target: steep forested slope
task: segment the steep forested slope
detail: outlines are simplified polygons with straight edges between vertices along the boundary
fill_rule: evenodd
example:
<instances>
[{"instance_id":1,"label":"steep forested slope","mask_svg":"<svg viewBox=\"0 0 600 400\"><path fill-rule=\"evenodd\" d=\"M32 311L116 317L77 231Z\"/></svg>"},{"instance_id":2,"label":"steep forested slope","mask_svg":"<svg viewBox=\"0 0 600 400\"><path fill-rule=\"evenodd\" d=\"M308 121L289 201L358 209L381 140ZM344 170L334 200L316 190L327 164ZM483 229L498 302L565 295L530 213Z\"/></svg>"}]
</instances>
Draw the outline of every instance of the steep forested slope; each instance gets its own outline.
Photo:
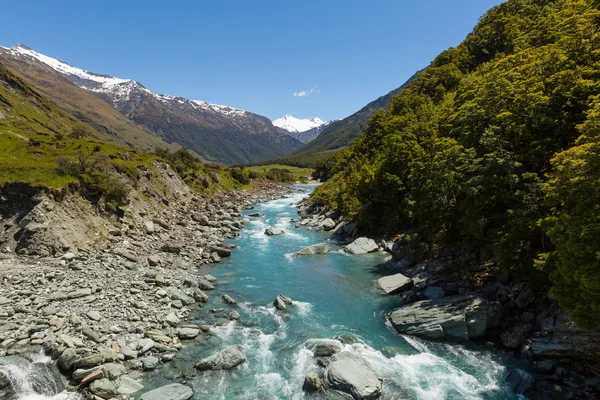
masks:
<instances>
[{"instance_id":1,"label":"steep forested slope","mask_svg":"<svg viewBox=\"0 0 600 400\"><path fill-rule=\"evenodd\" d=\"M371 119L365 132L349 149L339 153L317 172L330 180L313 195L313 201L336 207L367 229L390 233L407 232L409 240L431 247L453 245L478 254L481 259L491 258L525 277L533 264L546 273L562 306L583 326L599 328L600 294L600 244L597 240L600 220L599 117L600 105L600 21L599 2L590 0L510 0L489 11L463 43L442 53L404 90L392 100L389 109L377 112Z\"/></svg>"}]
</instances>

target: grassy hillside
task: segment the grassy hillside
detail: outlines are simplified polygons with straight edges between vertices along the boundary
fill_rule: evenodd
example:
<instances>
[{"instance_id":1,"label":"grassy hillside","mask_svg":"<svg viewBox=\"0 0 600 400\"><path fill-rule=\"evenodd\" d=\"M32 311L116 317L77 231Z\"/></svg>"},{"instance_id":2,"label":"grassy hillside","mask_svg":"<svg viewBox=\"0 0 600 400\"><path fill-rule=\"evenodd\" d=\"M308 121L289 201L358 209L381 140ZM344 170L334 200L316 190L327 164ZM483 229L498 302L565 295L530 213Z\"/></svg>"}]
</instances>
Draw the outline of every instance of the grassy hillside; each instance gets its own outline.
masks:
<instances>
[{"instance_id":1,"label":"grassy hillside","mask_svg":"<svg viewBox=\"0 0 600 400\"><path fill-rule=\"evenodd\" d=\"M93 93L79 87L48 69L40 64L24 62L4 54L0 54L0 61L14 74L19 77L30 87L35 90L47 99L58 105L64 110L71 115L94 129L98 138L104 141L134 147L146 151L152 150L156 147L169 147L169 145L159 137L124 116L110 104ZM174 150L180 147L171 145Z\"/></svg>"},{"instance_id":2,"label":"grassy hillside","mask_svg":"<svg viewBox=\"0 0 600 400\"><path fill-rule=\"evenodd\" d=\"M332 178L315 193L313 201L335 207L367 229L392 234L407 232L406 240L427 248L455 246L482 259L492 259L523 279L539 280L533 269L534 265L546 274L560 303L580 325L600 329L600 272L598 230L600 195L600 121L600 2L592 0L510 0L489 11L463 43L442 53L409 86L393 99L389 108L373 115L364 134L321 169L320 174Z\"/></svg>"},{"instance_id":3,"label":"grassy hillside","mask_svg":"<svg viewBox=\"0 0 600 400\"><path fill-rule=\"evenodd\" d=\"M85 196L117 205L127 193L125 185L135 185L141 171L152 171L152 162L166 160L196 192L211 193L217 191L245 187L248 183L237 180L233 169L218 165L205 163L182 149L172 153L165 149L154 154L102 141L103 135L89 125L83 123L34 90L0 63L0 187L7 183L21 182L33 185L58 189L69 187L73 190L78 190Z\"/></svg>"}]
</instances>

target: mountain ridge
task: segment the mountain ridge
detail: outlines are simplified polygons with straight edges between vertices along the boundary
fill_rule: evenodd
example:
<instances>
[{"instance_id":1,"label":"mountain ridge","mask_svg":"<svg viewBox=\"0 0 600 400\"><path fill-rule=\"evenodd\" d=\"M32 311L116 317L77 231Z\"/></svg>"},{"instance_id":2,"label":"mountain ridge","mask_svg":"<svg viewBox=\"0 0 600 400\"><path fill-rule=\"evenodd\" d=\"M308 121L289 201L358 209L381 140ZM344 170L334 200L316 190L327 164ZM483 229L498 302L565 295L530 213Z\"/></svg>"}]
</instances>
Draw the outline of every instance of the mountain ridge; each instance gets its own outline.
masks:
<instances>
[{"instance_id":1,"label":"mountain ridge","mask_svg":"<svg viewBox=\"0 0 600 400\"><path fill-rule=\"evenodd\" d=\"M24 45L18 45L12 48L0 47L0 60L20 73L24 64L33 69L37 66L36 73L27 74L21 73L22 77L35 87L60 105L67 104L72 112L85 114L84 118L91 118L89 114L94 114L93 106L85 112L67 99L60 98L55 94L65 85L55 79L52 85L48 85L50 71L80 88L91 93L105 101L129 120L137 124L137 136L148 135L154 136L157 143L178 144L208 160L228 164L256 161L284 156L301 147L302 143L273 125L268 118L247 111L225 106L152 92L137 81L93 73L44 55ZM145 131L143 135L139 130Z\"/></svg>"}]
</instances>

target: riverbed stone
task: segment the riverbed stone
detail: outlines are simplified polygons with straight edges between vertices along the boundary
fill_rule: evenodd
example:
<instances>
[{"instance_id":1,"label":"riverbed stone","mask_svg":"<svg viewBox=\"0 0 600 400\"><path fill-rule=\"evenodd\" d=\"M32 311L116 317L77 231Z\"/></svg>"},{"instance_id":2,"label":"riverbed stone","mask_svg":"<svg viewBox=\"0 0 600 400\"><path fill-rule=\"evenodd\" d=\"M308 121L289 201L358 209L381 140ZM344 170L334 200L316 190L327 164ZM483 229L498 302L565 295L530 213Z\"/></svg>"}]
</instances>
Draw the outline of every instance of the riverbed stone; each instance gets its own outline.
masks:
<instances>
[{"instance_id":1,"label":"riverbed stone","mask_svg":"<svg viewBox=\"0 0 600 400\"><path fill-rule=\"evenodd\" d=\"M320 391L323 387L323 383L317 372L313 370L311 370L306 374L302 388L304 391L311 392Z\"/></svg>"},{"instance_id":2,"label":"riverbed stone","mask_svg":"<svg viewBox=\"0 0 600 400\"><path fill-rule=\"evenodd\" d=\"M499 303L473 296L451 296L440 299L419 301L399 308L390 314L389 319L393 326L399 333L411 335L431 340L464 341L483 336L489 330L496 327L500 317L501 307Z\"/></svg>"},{"instance_id":3,"label":"riverbed stone","mask_svg":"<svg viewBox=\"0 0 600 400\"><path fill-rule=\"evenodd\" d=\"M273 227L269 227L264 231L265 235L270 236L278 236L286 234L284 233L286 232L281 229Z\"/></svg>"},{"instance_id":4,"label":"riverbed stone","mask_svg":"<svg viewBox=\"0 0 600 400\"><path fill-rule=\"evenodd\" d=\"M379 248L374 240L369 238L364 237L360 237L344 248L344 251L350 254L357 255L369 253L378 251Z\"/></svg>"},{"instance_id":5,"label":"riverbed stone","mask_svg":"<svg viewBox=\"0 0 600 400\"><path fill-rule=\"evenodd\" d=\"M76 362L78 358L76 351L72 348L67 348L61 355L58 359L57 363L60 369L64 371L68 371L72 369Z\"/></svg>"},{"instance_id":6,"label":"riverbed stone","mask_svg":"<svg viewBox=\"0 0 600 400\"><path fill-rule=\"evenodd\" d=\"M142 357L139 359L142 363L142 364L144 371L148 371L156 369L160 361L157 357L151 356L144 356L146 357Z\"/></svg>"},{"instance_id":7,"label":"riverbed stone","mask_svg":"<svg viewBox=\"0 0 600 400\"><path fill-rule=\"evenodd\" d=\"M227 303L231 305L236 305L238 304L237 300L236 300L231 296L225 293L222 294L222 299Z\"/></svg>"},{"instance_id":8,"label":"riverbed stone","mask_svg":"<svg viewBox=\"0 0 600 400\"><path fill-rule=\"evenodd\" d=\"M113 383L108 379L105 378L94 381L90 386L90 391L97 396L104 399L110 399L118 394L117 389Z\"/></svg>"},{"instance_id":9,"label":"riverbed stone","mask_svg":"<svg viewBox=\"0 0 600 400\"><path fill-rule=\"evenodd\" d=\"M246 358L242 345L233 345L217 352L210 356L200 360L196 364L196 368L201 371L206 370L229 370L245 362Z\"/></svg>"},{"instance_id":10,"label":"riverbed stone","mask_svg":"<svg viewBox=\"0 0 600 400\"><path fill-rule=\"evenodd\" d=\"M145 393L140 396L139 400L188 400L193 396L193 392L191 388L187 386L177 383L173 383L150 391Z\"/></svg>"},{"instance_id":11,"label":"riverbed stone","mask_svg":"<svg viewBox=\"0 0 600 400\"><path fill-rule=\"evenodd\" d=\"M135 380L127 376L122 376L116 381L117 385L117 393L124 395L131 395L138 392L144 388L144 386Z\"/></svg>"},{"instance_id":12,"label":"riverbed stone","mask_svg":"<svg viewBox=\"0 0 600 400\"><path fill-rule=\"evenodd\" d=\"M174 313L170 313L165 316L164 321L168 323L170 326L175 327L179 325L180 324L180 320Z\"/></svg>"},{"instance_id":13,"label":"riverbed stone","mask_svg":"<svg viewBox=\"0 0 600 400\"><path fill-rule=\"evenodd\" d=\"M414 286L414 282L412 279L405 276L399 273L392 275L383 277L378 279L378 284L383 291L387 294L395 294L399 293L403 291L410 290Z\"/></svg>"},{"instance_id":14,"label":"riverbed stone","mask_svg":"<svg viewBox=\"0 0 600 400\"><path fill-rule=\"evenodd\" d=\"M381 395L382 385L382 378L372 366L363 358L355 354L344 351L333 355L327 366L325 374L325 381L328 386L333 389L350 395L357 400L368 400L377 398Z\"/></svg>"},{"instance_id":15,"label":"riverbed stone","mask_svg":"<svg viewBox=\"0 0 600 400\"><path fill-rule=\"evenodd\" d=\"M200 331L199 329L191 328L180 328L178 331L178 337L183 340L191 340L195 338L199 335Z\"/></svg>"},{"instance_id":16,"label":"riverbed stone","mask_svg":"<svg viewBox=\"0 0 600 400\"><path fill-rule=\"evenodd\" d=\"M111 380L114 380L122 375L126 372L126 368L121 364L115 363L108 363L101 366L107 378Z\"/></svg>"},{"instance_id":17,"label":"riverbed stone","mask_svg":"<svg viewBox=\"0 0 600 400\"><path fill-rule=\"evenodd\" d=\"M295 255L302 256L311 255L328 254L331 250L329 246L325 243L318 243L320 244L316 244L309 246L308 246L295 253Z\"/></svg>"}]
</instances>

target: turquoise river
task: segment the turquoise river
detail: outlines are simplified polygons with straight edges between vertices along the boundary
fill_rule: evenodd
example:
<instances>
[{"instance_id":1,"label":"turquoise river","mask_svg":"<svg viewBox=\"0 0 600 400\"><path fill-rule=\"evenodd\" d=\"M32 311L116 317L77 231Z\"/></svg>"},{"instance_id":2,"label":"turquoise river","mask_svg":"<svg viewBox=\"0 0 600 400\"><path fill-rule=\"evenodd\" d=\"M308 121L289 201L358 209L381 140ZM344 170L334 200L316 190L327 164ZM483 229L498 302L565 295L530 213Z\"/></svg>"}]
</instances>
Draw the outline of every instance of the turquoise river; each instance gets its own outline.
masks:
<instances>
[{"instance_id":1,"label":"turquoise river","mask_svg":"<svg viewBox=\"0 0 600 400\"><path fill-rule=\"evenodd\" d=\"M341 247L330 234L295 227L290 219L297 218L296 204L315 187L306 185L296 187L300 190L289 197L260 204L245 213L265 212L262 218L251 218L239 237L228 242L237 246L230 258L201 271L215 276L219 283L208 304L193 314L193 322L213 324L217 326L180 352L175 361L164 365L147 377L144 383L147 388L156 387L172 382L181 382L193 386L195 399L326 399L330 394L308 394L301 391L305 374L315 364L310 347L317 341L342 339L345 349L364 356L383 377L383 399L516 399L503 383L507 366L513 363L512 357L484 345L464 345L428 342L395 334L385 322L385 314L398 306L393 296L387 297L378 291L374 283L379 277L391 273L384 253L359 256L349 256L340 251ZM231 344L241 344L245 349L247 362L233 371L197 372L192 367L197 360ZM233 322L224 319L215 310L232 308L221 300L220 293L228 293L240 303L235 309L241 314L241 321ZM333 250L330 254L305 257L292 255L304 246L326 241ZM279 292L294 299L294 305L284 312L276 311L272 303ZM267 237L264 232L268 226L281 227L287 234L275 237Z\"/></svg>"}]
</instances>

